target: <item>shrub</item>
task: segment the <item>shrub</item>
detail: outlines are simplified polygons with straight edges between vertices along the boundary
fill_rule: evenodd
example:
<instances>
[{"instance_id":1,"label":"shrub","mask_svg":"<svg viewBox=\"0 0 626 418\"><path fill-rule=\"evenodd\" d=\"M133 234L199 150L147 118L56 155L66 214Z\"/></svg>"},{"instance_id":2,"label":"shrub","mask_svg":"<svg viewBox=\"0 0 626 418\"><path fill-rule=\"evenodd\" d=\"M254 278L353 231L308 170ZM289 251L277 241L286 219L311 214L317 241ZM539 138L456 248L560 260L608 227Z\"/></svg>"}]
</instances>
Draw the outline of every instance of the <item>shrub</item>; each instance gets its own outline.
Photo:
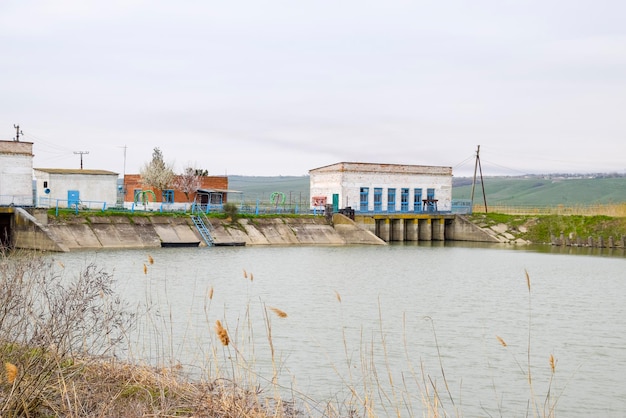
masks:
<instances>
[{"instance_id":1,"label":"shrub","mask_svg":"<svg viewBox=\"0 0 626 418\"><path fill-rule=\"evenodd\" d=\"M124 340L124 336L134 322L134 316L127 311L126 306L112 291L113 277L92 265L87 266L75 279L66 280L52 260L41 257L28 256L15 258L2 257L0 261L0 357L5 366L7 378L0 383L0 416L32 416L34 412L49 409L47 398L51 387L69 379L89 363L78 359L112 356Z\"/></svg>"},{"instance_id":2,"label":"shrub","mask_svg":"<svg viewBox=\"0 0 626 418\"><path fill-rule=\"evenodd\" d=\"M238 212L238 208L235 204L231 203L227 203L223 205L223 210L226 215L230 218L232 222L236 222L238 218L239 213Z\"/></svg>"}]
</instances>

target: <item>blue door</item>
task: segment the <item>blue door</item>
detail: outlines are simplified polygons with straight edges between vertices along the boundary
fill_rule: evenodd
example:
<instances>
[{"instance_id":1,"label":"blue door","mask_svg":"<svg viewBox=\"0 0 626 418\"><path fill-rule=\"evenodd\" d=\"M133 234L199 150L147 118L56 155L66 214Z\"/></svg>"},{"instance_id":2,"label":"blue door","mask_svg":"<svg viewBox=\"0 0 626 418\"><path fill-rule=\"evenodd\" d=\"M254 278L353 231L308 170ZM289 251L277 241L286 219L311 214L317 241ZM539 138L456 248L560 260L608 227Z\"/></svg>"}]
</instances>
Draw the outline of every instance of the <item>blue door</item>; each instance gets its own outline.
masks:
<instances>
[{"instance_id":1,"label":"blue door","mask_svg":"<svg viewBox=\"0 0 626 418\"><path fill-rule=\"evenodd\" d=\"M402 188L401 191L401 212L408 212L409 206L409 189L407 188Z\"/></svg>"},{"instance_id":2,"label":"blue door","mask_svg":"<svg viewBox=\"0 0 626 418\"><path fill-rule=\"evenodd\" d=\"M80 200L79 197L79 191L77 190L68 190L68 199L67 197L68 203L68 207L76 206L78 205Z\"/></svg>"},{"instance_id":3,"label":"blue door","mask_svg":"<svg viewBox=\"0 0 626 418\"><path fill-rule=\"evenodd\" d=\"M363 212L367 212L368 210L369 192L369 188L367 187L361 187L360 190L360 211Z\"/></svg>"},{"instance_id":4,"label":"blue door","mask_svg":"<svg viewBox=\"0 0 626 418\"><path fill-rule=\"evenodd\" d=\"M333 194L332 196L333 212L338 212L339 208L339 195L337 194Z\"/></svg>"},{"instance_id":5,"label":"blue door","mask_svg":"<svg viewBox=\"0 0 626 418\"><path fill-rule=\"evenodd\" d=\"M429 212L437 212L437 202L435 198L435 189L433 188L428 188L427 191L427 204L425 209Z\"/></svg>"},{"instance_id":6,"label":"blue door","mask_svg":"<svg viewBox=\"0 0 626 418\"><path fill-rule=\"evenodd\" d=\"M414 191L414 212L422 212L422 189L420 188L415 188Z\"/></svg>"},{"instance_id":7,"label":"blue door","mask_svg":"<svg viewBox=\"0 0 626 418\"><path fill-rule=\"evenodd\" d=\"M395 212L396 208L396 189L394 188L389 188L388 191L388 200L387 211L391 213L391 212Z\"/></svg>"},{"instance_id":8,"label":"blue door","mask_svg":"<svg viewBox=\"0 0 626 418\"><path fill-rule=\"evenodd\" d=\"M374 188L374 211L377 212L382 212L382 188Z\"/></svg>"}]
</instances>

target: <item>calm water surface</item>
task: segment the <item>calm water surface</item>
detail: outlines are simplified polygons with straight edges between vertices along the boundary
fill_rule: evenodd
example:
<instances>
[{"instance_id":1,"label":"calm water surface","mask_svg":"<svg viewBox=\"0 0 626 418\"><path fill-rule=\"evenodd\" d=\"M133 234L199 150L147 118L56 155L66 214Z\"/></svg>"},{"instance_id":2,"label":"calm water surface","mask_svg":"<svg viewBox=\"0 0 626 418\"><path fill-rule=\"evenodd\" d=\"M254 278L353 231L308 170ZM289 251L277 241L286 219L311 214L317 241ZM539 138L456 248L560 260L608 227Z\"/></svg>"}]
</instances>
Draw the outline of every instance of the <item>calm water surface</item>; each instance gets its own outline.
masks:
<instances>
[{"instance_id":1,"label":"calm water surface","mask_svg":"<svg viewBox=\"0 0 626 418\"><path fill-rule=\"evenodd\" d=\"M320 401L349 398L348 385L373 398L378 416L396 415L389 405L402 405L401 416L423 416L422 394L436 385L449 415L526 417L528 402L533 397L541 408L549 390L559 417L626 416L626 259L622 250L602 251L567 249L442 245L411 245L328 247L229 247L81 252L51 255L71 274L90 262L115 273L120 293L139 310L149 311L133 336L132 356L158 364L175 358L189 373L216 373L220 361L229 358L245 359L245 368L259 374L261 385L277 371L279 384ZM218 318L226 325L239 352L216 344L213 325ZM270 324L275 360L271 361L267 325ZM287 318L279 318L270 308L277 308L289 314ZM552 354L557 364L553 375L549 361ZM532 393L526 377L530 365ZM530 277L531 291L527 287L526 271ZM445 390L444 373L450 393Z\"/></svg>"}]
</instances>

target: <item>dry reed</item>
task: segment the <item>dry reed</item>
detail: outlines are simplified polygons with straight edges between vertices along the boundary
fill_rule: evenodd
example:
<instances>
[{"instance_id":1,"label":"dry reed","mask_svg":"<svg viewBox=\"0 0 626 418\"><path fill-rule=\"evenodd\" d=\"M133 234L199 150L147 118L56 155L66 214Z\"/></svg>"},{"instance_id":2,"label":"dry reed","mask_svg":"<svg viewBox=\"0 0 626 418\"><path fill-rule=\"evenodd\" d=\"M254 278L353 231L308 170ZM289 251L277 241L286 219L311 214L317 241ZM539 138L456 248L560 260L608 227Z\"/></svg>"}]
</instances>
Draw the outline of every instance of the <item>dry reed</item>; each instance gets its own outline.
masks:
<instances>
[{"instance_id":1,"label":"dry reed","mask_svg":"<svg viewBox=\"0 0 626 418\"><path fill-rule=\"evenodd\" d=\"M553 374L555 373L556 363L557 362L553 354L550 354L549 361L550 367Z\"/></svg>"},{"instance_id":2,"label":"dry reed","mask_svg":"<svg viewBox=\"0 0 626 418\"><path fill-rule=\"evenodd\" d=\"M219 339L224 346L228 346L230 342L229 338L228 333L221 323L220 320L217 320L215 326L216 332L218 336Z\"/></svg>"},{"instance_id":3,"label":"dry reed","mask_svg":"<svg viewBox=\"0 0 626 418\"><path fill-rule=\"evenodd\" d=\"M504 340L504 339L499 336L496 336L497 339L503 347L507 347L507 343Z\"/></svg>"},{"instance_id":4,"label":"dry reed","mask_svg":"<svg viewBox=\"0 0 626 418\"><path fill-rule=\"evenodd\" d=\"M335 291L335 295L337 300L341 303L342 302L341 295L340 296L339 292Z\"/></svg>"},{"instance_id":5,"label":"dry reed","mask_svg":"<svg viewBox=\"0 0 626 418\"><path fill-rule=\"evenodd\" d=\"M270 311L271 310L280 318L286 318L288 317L287 313L279 309L274 307L270 307Z\"/></svg>"}]
</instances>

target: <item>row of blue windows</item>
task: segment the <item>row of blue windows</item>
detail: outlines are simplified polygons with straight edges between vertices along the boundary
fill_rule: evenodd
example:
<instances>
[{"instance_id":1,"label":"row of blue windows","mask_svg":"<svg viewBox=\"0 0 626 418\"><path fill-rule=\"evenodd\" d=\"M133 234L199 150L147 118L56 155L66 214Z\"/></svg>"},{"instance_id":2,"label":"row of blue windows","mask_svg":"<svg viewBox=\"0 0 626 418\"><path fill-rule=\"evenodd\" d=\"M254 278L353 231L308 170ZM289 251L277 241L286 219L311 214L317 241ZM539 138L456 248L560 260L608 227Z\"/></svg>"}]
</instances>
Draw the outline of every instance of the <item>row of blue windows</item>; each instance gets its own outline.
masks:
<instances>
[{"instance_id":1,"label":"row of blue windows","mask_svg":"<svg viewBox=\"0 0 626 418\"><path fill-rule=\"evenodd\" d=\"M423 199L422 188L413 188L413 212L432 211L436 211L435 188L428 188L426 192L426 200ZM410 188L400 188L400 212L410 212ZM374 188L373 200L374 204L374 212L383 212L383 188ZM370 188L366 187L360 187L360 211L365 212L369 211L369 192ZM389 188L387 191L387 212L396 212L396 188Z\"/></svg>"}]
</instances>

